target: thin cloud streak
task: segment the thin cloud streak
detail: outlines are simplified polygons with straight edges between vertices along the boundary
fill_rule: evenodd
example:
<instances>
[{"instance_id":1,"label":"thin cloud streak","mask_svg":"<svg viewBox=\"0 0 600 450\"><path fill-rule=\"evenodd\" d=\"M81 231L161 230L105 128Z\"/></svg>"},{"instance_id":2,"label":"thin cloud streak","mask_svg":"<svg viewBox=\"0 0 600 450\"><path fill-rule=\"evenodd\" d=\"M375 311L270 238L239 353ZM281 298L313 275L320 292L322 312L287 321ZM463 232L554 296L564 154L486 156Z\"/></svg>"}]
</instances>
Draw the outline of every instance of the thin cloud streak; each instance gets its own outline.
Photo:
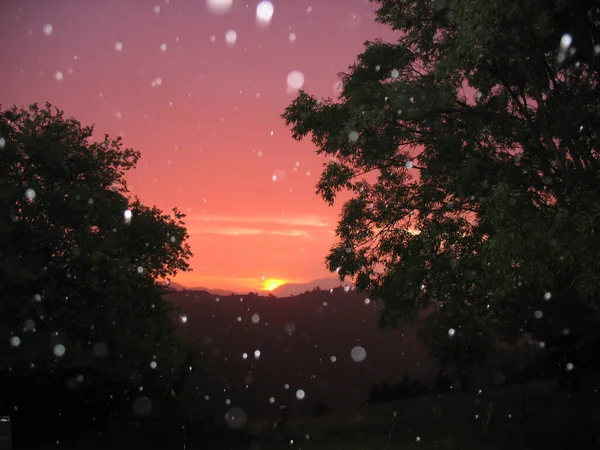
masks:
<instances>
[{"instance_id":1,"label":"thin cloud streak","mask_svg":"<svg viewBox=\"0 0 600 450\"><path fill-rule=\"evenodd\" d=\"M309 233L303 230L269 230L254 228L243 228L222 226L220 227L204 227L191 229L187 232L192 236L210 234L232 236L247 236L268 235L272 235L296 237L310 237Z\"/></svg>"},{"instance_id":2,"label":"thin cloud streak","mask_svg":"<svg viewBox=\"0 0 600 450\"><path fill-rule=\"evenodd\" d=\"M217 222L228 223L276 224L281 225L303 226L323 228L332 226L329 222L317 216L307 215L290 215L253 217L241 216L223 216L203 214L191 216L186 219L187 223L191 224L195 222L213 223Z\"/></svg>"},{"instance_id":3,"label":"thin cloud streak","mask_svg":"<svg viewBox=\"0 0 600 450\"><path fill-rule=\"evenodd\" d=\"M260 229L245 228L229 227L204 227L200 228L196 228L188 230L190 236L206 234L212 234L232 236L257 235L265 234L265 231Z\"/></svg>"},{"instance_id":4,"label":"thin cloud streak","mask_svg":"<svg viewBox=\"0 0 600 450\"><path fill-rule=\"evenodd\" d=\"M310 237L309 233L303 230L283 230L279 231L274 231L270 232L270 234L275 235L287 236L296 237Z\"/></svg>"}]
</instances>

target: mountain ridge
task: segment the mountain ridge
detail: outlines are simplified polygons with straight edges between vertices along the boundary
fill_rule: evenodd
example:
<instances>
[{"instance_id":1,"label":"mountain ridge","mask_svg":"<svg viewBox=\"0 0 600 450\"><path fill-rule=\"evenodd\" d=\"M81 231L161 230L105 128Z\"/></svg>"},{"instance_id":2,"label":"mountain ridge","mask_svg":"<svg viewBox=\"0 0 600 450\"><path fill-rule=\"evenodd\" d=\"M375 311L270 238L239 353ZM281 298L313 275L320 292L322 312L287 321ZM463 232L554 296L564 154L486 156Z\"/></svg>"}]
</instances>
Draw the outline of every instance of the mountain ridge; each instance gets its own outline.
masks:
<instances>
[{"instance_id":1,"label":"mountain ridge","mask_svg":"<svg viewBox=\"0 0 600 450\"><path fill-rule=\"evenodd\" d=\"M294 295L298 295L316 288L317 286L321 289L326 290L342 286L345 284L336 277L327 277L312 280L305 283L286 283L277 287L271 291L265 290L249 290L245 292L223 289L200 287L187 287L175 282L170 282L170 287L178 291L205 291L211 294L224 296L235 295L245 295L252 291L262 295L272 294L279 298L289 297Z\"/></svg>"},{"instance_id":2,"label":"mountain ridge","mask_svg":"<svg viewBox=\"0 0 600 450\"><path fill-rule=\"evenodd\" d=\"M342 286L345 284L336 277L329 277L325 278L316 279L306 283L286 283L276 288L271 292L277 297L288 297L292 295L298 295L303 293L308 290L311 290L317 287L326 290Z\"/></svg>"}]
</instances>

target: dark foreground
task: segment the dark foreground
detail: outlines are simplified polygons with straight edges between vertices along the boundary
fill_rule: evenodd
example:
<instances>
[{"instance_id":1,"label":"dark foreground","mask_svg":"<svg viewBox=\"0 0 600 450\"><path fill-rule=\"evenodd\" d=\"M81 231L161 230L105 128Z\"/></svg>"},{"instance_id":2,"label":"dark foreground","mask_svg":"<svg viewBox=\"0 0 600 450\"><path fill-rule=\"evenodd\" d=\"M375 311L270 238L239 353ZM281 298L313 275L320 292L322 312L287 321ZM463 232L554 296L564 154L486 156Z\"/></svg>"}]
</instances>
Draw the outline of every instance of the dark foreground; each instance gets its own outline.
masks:
<instances>
[{"instance_id":1,"label":"dark foreground","mask_svg":"<svg viewBox=\"0 0 600 450\"><path fill-rule=\"evenodd\" d=\"M255 449L297 448L302 449L441 449L560 449L567 448L590 449L600 447L600 379L589 379L577 390L560 390L553 381L536 381L523 386L515 385L474 394L451 394L377 405L343 415L329 415L325 417L290 420L282 431L277 426L277 420L250 420L243 430L231 430L224 424L213 424L186 430L179 427L148 423L113 424L110 430L100 436L92 434L74 443L59 443L54 447L63 449L124 450Z\"/></svg>"}]
</instances>

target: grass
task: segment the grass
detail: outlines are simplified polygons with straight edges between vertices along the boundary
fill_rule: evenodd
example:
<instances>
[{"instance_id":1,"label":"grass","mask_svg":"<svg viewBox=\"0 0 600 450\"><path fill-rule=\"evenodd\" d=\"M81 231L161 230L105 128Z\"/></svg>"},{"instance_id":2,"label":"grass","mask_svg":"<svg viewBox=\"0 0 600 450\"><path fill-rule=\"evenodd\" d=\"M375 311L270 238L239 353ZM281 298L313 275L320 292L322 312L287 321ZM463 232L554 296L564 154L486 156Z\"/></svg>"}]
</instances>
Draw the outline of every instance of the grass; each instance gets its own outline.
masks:
<instances>
[{"instance_id":1,"label":"grass","mask_svg":"<svg viewBox=\"0 0 600 450\"><path fill-rule=\"evenodd\" d=\"M554 382L539 381L525 386L511 386L474 394L451 394L376 405L355 413L334 415L318 419L293 421L288 425L288 440L294 440L293 448L307 449L342 449L349 450L368 449L439 450L462 449L494 450L501 449L596 448L600 434L600 395L593 385L573 393L557 390ZM280 438L279 442L256 442L247 448L256 449L269 449L290 448L291 442L285 442ZM493 407L486 433L482 432L485 415L491 402ZM394 420L394 411L396 411L394 431L390 434ZM269 434L262 438L273 438L273 432Z\"/></svg>"},{"instance_id":2,"label":"grass","mask_svg":"<svg viewBox=\"0 0 600 450\"><path fill-rule=\"evenodd\" d=\"M574 392L559 390L553 381L535 381L524 386L514 385L473 394L458 394L437 395L397 402L379 404L343 414L331 414L320 418L290 419L285 431L286 440L269 423L258 430L250 423L243 432L234 432L222 426L188 436L186 450L232 449L263 450L289 449L324 450L400 449L405 450L524 450L576 448L582 450L600 446L600 379L589 380L583 388ZM120 432L101 440L92 437L71 447L76 448L122 450L134 450L139 449L184 450L182 435L169 437L158 429L126 437ZM486 432L482 434L483 422L490 403L494 406Z\"/></svg>"}]
</instances>

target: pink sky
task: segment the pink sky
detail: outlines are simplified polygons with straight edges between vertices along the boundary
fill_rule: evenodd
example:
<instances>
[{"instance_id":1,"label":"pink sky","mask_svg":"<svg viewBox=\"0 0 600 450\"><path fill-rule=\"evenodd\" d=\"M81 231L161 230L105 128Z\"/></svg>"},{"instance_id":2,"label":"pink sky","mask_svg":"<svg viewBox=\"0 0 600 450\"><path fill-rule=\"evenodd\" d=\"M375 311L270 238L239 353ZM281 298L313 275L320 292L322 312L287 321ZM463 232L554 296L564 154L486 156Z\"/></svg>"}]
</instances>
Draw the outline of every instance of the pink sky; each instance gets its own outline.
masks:
<instances>
[{"instance_id":1,"label":"pink sky","mask_svg":"<svg viewBox=\"0 0 600 450\"><path fill-rule=\"evenodd\" d=\"M188 215L186 222L194 255L191 261L193 272L181 274L174 280L183 285L230 289L260 289L263 277L300 283L332 275L325 268L324 259L335 240L334 231L341 204L330 208L315 192L323 161L309 141L297 144L279 116L296 95L286 85L291 71L300 71L304 78L303 90L318 96L335 96L337 73L351 66L366 40L392 38L392 31L374 23L375 4L365 0L271 0L275 11L268 25L258 26L256 16L258 1L233 0L230 10L215 14L205 0L102 0L16 0L0 2L0 41L2 45L1 98L2 107L48 101L85 124L95 124L98 134L122 135L125 145L143 153L137 168L128 175L130 190L146 204L154 204L166 211L176 206ZM235 44L226 43L226 33L232 29L236 34Z\"/></svg>"}]
</instances>

